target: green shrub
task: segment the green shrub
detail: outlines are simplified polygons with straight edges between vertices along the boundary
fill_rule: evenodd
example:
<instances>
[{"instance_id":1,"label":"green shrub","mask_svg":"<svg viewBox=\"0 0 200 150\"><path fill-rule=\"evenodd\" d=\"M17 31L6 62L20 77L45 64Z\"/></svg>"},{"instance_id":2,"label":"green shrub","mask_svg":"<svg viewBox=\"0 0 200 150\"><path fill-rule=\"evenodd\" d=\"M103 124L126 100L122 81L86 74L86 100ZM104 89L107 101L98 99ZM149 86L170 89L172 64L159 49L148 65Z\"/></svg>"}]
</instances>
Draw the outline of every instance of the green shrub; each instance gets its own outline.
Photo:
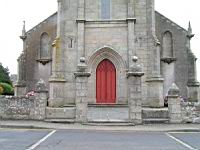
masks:
<instances>
[{"instance_id":1,"label":"green shrub","mask_svg":"<svg viewBox=\"0 0 200 150\"><path fill-rule=\"evenodd\" d=\"M0 83L0 85L3 89L3 91L2 95L14 95L14 89L13 88L10 84L6 83Z\"/></svg>"},{"instance_id":2,"label":"green shrub","mask_svg":"<svg viewBox=\"0 0 200 150\"><path fill-rule=\"evenodd\" d=\"M11 81L9 75L9 69L4 67L0 62L0 82L3 83L7 83L11 85L12 82Z\"/></svg>"},{"instance_id":3,"label":"green shrub","mask_svg":"<svg viewBox=\"0 0 200 150\"><path fill-rule=\"evenodd\" d=\"M2 86L0 84L0 95L2 95L4 90Z\"/></svg>"}]
</instances>

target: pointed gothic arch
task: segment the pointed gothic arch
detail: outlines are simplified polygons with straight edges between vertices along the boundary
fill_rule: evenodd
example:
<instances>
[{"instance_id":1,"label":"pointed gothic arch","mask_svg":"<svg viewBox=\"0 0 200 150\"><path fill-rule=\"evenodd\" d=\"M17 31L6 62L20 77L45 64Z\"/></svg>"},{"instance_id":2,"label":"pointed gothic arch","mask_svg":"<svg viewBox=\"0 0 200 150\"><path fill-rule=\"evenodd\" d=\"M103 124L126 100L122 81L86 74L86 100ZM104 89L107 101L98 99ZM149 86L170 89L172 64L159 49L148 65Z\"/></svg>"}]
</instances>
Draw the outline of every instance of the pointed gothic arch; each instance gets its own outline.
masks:
<instances>
[{"instance_id":1,"label":"pointed gothic arch","mask_svg":"<svg viewBox=\"0 0 200 150\"><path fill-rule=\"evenodd\" d=\"M169 31L165 31L167 32L164 32L162 39L162 57L171 58L173 57L173 37L171 32Z\"/></svg>"},{"instance_id":2,"label":"pointed gothic arch","mask_svg":"<svg viewBox=\"0 0 200 150\"><path fill-rule=\"evenodd\" d=\"M41 34L40 39L40 46L39 57L42 59L46 58L50 58L50 49L51 45L50 42L50 38L48 34L48 33L45 32Z\"/></svg>"},{"instance_id":3,"label":"pointed gothic arch","mask_svg":"<svg viewBox=\"0 0 200 150\"><path fill-rule=\"evenodd\" d=\"M116 69L114 65L110 60L107 59L103 59L99 64L96 69L96 103L101 104L115 104L116 102Z\"/></svg>"},{"instance_id":4,"label":"pointed gothic arch","mask_svg":"<svg viewBox=\"0 0 200 150\"><path fill-rule=\"evenodd\" d=\"M87 63L88 65L88 71L91 72L91 75L88 80L89 87L88 92L88 102L91 103L98 103L97 98L97 91L96 87L97 81L97 73L99 64L105 60L108 60L115 70L116 73L112 74L113 75L116 77L116 85L115 89L116 93L115 100L113 98L113 102L117 104L127 104L128 101L127 96L127 81L126 76L127 66L126 64L120 55L113 49L109 47L105 46L96 50L89 58Z\"/></svg>"},{"instance_id":5,"label":"pointed gothic arch","mask_svg":"<svg viewBox=\"0 0 200 150\"><path fill-rule=\"evenodd\" d=\"M90 71L97 68L97 66L101 61L105 59L109 59L115 66L119 70L123 68L123 69L127 69L127 66L125 62L121 56L112 48L108 46L104 46L104 47L99 48L89 57L88 62L88 70Z\"/></svg>"}]
</instances>

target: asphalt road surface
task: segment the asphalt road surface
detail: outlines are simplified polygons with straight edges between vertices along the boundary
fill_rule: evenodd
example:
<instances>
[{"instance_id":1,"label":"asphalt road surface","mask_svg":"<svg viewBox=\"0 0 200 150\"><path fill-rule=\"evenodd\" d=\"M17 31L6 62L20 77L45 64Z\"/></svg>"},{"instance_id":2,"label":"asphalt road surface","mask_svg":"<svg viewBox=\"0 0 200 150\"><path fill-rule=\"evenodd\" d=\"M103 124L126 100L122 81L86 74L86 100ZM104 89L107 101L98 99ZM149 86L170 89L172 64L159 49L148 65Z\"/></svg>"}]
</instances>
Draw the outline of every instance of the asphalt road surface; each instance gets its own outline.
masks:
<instances>
[{"instance_id":1,"label":"asphalt road surface","mask_svg":"<svg viewBox=\"0 0 200 150\"><path fill-rule=\"evenodd\" d=\"M143 132L121 131L99 131L77 130L35 130L13 129L0 129L0 150L196 150L200 149L200 133L196 132L173 132L168 133L162 132Z\"/></svg>"}]
</instances>

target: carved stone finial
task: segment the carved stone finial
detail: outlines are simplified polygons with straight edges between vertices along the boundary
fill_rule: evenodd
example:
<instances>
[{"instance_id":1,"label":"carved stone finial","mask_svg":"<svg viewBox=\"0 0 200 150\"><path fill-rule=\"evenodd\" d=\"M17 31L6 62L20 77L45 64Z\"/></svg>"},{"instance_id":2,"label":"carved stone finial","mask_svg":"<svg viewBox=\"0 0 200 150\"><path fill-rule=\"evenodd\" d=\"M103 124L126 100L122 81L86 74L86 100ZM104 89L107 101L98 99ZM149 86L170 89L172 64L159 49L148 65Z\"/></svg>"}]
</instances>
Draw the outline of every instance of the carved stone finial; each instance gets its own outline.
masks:
<instances>
[{"instance_id":1,"label":"carved stone finial","mask_svg":"<svg viewBox=\"0 0 200 150\"><path fill-rule=\"evenodd\" d=\"M168 96L179 96L180 91L178 87L175 83L173 83L168 92Z\"/></svg>"},{"instance_id":2,"label":"carved stone finial","mask_svg":"<svg viewBox=\"0 0 200 150\"><path fill-rule=\"evenodd\" d=\"M36 84L36 91L39 92L47 92L48 91L45 83L44 80L40 79Z\"/></svg>"},{"instance_id":3,"label":"carved stone finial","mask_svg":"<svg viewBox=\"0 0 200 150\"><path fill-rule=\"evenodd\" d=\"M81 72L85 72L86 68L87 68L86 61L85 57L80 57L80 60L78 61L80 61L78 65L78 71Z\"/></svg>"},{"instance_id":4,"label":"carved stone finial","mask_svg":"<svg viewBox=\"0 0 200 150\"><path fill-rule=\"evenodd\" d=\"M189 20L188 28L188 32L187 37L190 39L195 36L194 35L192 32L192 29L190 21Z\"/></svg>"},{"instance_id":5,"label":"carved stone finial","mask_svg":"<svg viewBox=\"0 0 200 150\"><path fill-rule=\"evenodd\" d=\"M191 34L192 34L192 30L190 20L189 22L188 29L188 33Z\"/></svg>"},{"instance_id":6,"label":"carved stone finial","mask_svg":"<svg viewBox=\"0 0 200 150\"><path fill-rule=\"evenodd\" d=\"M80 57L80 62L85 63L86 61L85 57Z\"/></svg>"},{"instance_id":7,"label":"carved stone finial","mask_svg":"<svg viewBox=\"0 0 200 150\"><path fill-rule=\"evenodd\" d=\"M141 65L136 61L138 61L138 57L134 55L133 57L132 55L132 60L133 62L131 66L130 65L130 69L127 73L127 77L133 76L140 77L144 75L143 71L142 73L142 69Z\"/></svg>"},{"instance_id":8,"label":"carved stone finial","mask_svg":"<svg viewBox=\"0 0 200 150\"><path fill-rule=\"evenodd\" d=\"M25 21L23 21L23 24L22 35L19 37L23 40L25 40L27 36L26 37L26 32Z\"/></svg>"},{"instance_id":9,"label":"carved stone finial","mask_svg":"<svg viewBox=\"0 0 200 150\"><path fill-rule=\"evenodd\" d=\"M131 70L134 72L141 72L142 70L141 66L137 63L138 59L138 57L136 56L132 56L133 65L132 63L131 68Z\"/></svg>"},{"instance_id":10,"label":"carved stone finial","mask_svg":"<svg viewBox=\"0 0 200 150\"><path fill-rule=\"evenodd\" d=\"M132 61L136 63L138 61L138 57L136 56L132 56Z\"/></svg>"}]
</instances>

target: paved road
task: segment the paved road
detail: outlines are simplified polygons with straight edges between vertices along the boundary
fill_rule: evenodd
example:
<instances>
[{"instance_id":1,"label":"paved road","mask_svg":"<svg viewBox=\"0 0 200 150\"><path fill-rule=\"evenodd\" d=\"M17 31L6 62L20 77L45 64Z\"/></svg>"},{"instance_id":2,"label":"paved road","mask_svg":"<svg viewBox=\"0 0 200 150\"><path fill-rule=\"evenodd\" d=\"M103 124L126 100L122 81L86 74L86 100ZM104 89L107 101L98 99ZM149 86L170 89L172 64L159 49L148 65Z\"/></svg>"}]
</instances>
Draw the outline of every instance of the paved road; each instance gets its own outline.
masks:
<instances>
[{"instance_id":1,"label":"paved road","mask_svg":"<svg viewBox=\"0 0 200 150\"><path fill-rule=\"evenodd\" d=\"M176 133L154 132L142 132L120 131L98 131L76 130L40 130L6 129L0 129L0 150L196 150L200 149L200 133Z\"/></svg>"}]
</instances>

